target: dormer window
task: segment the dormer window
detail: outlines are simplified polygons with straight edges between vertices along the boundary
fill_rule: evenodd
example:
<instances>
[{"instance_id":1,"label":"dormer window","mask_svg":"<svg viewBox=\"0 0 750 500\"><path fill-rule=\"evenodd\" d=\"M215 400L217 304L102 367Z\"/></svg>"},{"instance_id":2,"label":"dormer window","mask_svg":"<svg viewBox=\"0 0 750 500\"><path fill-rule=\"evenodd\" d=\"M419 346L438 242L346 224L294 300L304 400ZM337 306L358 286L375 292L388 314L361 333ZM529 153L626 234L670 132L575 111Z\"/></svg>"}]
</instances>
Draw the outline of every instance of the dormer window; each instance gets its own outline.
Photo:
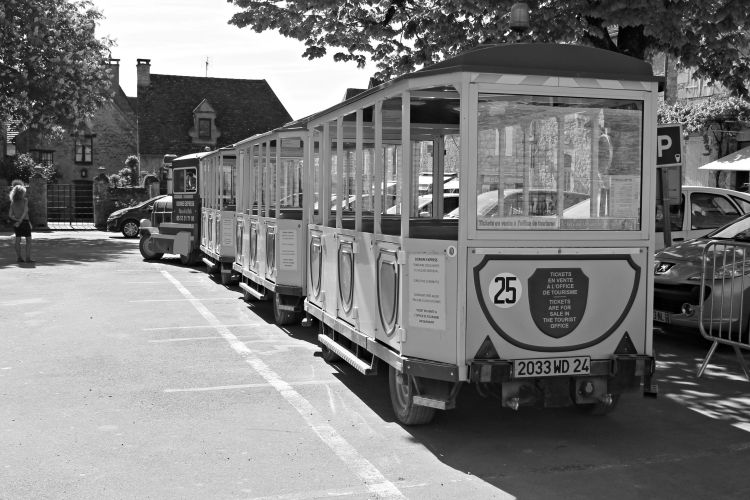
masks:
<instances>
[{"instance_id":1,"label":"dormer window","mask_svg":"<svg viewBox=\"0 0 750 500\"><path fill-rule=\"evenodd\" d=\"M208 118L198 118L198 138L201 140L210 140L211 136L212 120Z\"/></svg>"},{"instance_id":2,"label":"dormer window","mask_svg":"<svg viewBox=\"0 0 750 500\"><path fill-rule=\"evenodd\" d=\"M208 101L205 98L193 111L193 125L189 131L189 136L191 137L193 144L208 146L215 146L221 133L216 126L216 112Z\"/></svg>"}]
</instances>

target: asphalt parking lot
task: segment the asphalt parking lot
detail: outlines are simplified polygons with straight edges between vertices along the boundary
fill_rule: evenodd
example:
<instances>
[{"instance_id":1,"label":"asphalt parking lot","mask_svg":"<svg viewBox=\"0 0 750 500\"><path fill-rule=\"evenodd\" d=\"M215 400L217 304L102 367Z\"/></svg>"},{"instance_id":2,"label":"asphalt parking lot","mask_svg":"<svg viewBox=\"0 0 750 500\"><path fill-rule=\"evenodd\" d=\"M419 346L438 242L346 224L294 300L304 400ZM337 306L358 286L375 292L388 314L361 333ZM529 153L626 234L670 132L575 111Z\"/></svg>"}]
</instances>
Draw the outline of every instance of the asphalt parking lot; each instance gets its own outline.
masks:
<instances>
[{"instance_id":1,"label":"asphalt parking lot","mask_svg":"<svg viewBox=\"0 0 750 500\"><path fill-rule=\"evenodd\" d=\"M750 388L731 350L720 349L702 379L694 375L709 345L691 332L666 332L655 335L660 395L655 401L633 393L623 397L616 411L603 418L588 417L570 409L511 411L465 387L460 395L457 409L441 413L430 427L403 427L395 421L390 408L386 373L367 378L343 365L329 365L320 358L314 328L274 326L269 303L244 303L238 286L221 286L199 267L182 267L176 258L144 263L137 249L138 241L96 231L35 233L34 264L17 264L10 235L0 233L0 441L0 498L533 498L750 498Z\"/></svg>"}]
</instances>

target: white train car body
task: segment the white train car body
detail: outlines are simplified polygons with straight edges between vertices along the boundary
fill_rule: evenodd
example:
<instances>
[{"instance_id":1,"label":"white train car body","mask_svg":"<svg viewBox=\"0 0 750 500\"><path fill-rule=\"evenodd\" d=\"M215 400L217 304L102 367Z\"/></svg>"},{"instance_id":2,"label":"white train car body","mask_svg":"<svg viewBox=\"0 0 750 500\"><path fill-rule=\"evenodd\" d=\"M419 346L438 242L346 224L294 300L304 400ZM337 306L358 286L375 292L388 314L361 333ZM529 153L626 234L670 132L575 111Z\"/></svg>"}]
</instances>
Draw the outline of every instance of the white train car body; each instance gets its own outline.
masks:
<instances>
[{"instance_id":1,"label":"white train car body","mask_svg":"<svg viewBox=\"0 0 750 500\"><path fill-rule=\"evenodd\" d=\"M653 395L652 305L653 230L656 120L658 80L643 61L592 48L556 45L485 46L376 87L306 119L307 130L305 203L307 273L305 311L320 321L320 339L326 359L341 357L363 373L373 373L382 360L389 366L392 403L400 421L409 424L429 422L435 409L451 409L462 384L473 383L484 393L496 395L505 407L574 405L600 414L612 409L623 392L640 389ZM447 213L444 189L420 190L417 179L432 175L436 187L450 173L459 185L459 212Z\"/></svg>"}]
</instances>

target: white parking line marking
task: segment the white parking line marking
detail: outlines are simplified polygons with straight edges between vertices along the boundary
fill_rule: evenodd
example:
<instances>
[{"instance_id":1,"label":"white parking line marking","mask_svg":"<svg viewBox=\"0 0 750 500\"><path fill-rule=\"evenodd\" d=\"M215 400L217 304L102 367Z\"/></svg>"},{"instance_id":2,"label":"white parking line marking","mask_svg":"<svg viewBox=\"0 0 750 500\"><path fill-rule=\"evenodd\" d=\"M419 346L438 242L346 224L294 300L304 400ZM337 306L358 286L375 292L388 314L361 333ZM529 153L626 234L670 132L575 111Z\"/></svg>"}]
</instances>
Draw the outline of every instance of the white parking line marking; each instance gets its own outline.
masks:
<instances>
[{"instance_id":1,"label":"white parking line marking","mask_svg":"<svg viewBox=\"0 0 750 500\"><path fill-rule=\"evenodd\" d=\"M217 318L176 279L167 271L161 269L162 273L216 330L230 345L267 383L271 384L298 413L313 431L339 458L347 467L363 481L369 492L380 498L405 498L399 489L391 482L368 460L364 457L335 430L319 413L309 401L304 398L259 358L242 342L225 327L221 323Z\"/></svg>"},{"instance_id":2,"label":"white parking line marking","mask_svg":"<svg viewBox=\"0 0 750 500\"><path fill-rule=\"evenodd\" d=\"M189 299L188 298L178 299L146 299L130 300L129 303L136 303L159 302L187 301L208 300L228 300L237 301L237 298L221 297L197 298L194 297Z\"/></svg>"},{"instance_id":3,"label":"white parking line marking","mask_svg":"<svg viewBox=\"0 0 750 500\"><path fill-rule=\"evenodd\" d=\"M160 343L183 342L201 340L225 340L224 337L218 336L205 336L201 337L193 337L177 338L161 339L149 340L148 343ZM249 338L246 336L240 336L237 338Z\"/></svg>"},{"instance_id":4,"label":"white parking line marking","mask_svg":"<svg viewBox=\"0 0 750 500\"><path fill-rule=\"evenodd\" d=\"M124 284L162 284L163 286L164 282L162 281L130 281L128 282L124 282ZM206 281L204 280L195 280L193 281L189 281L185 283L202 283Z\"/></svg>"},{"instance_id":5,"label":"white parking line marking","mask_svg":"<svg viewBox=\"0 0 750 500\"><path fill-rule=\"evenodd\" d=\"M318 347L294 342L284 342L277 339L266 338L262 339L254 338L256 336L246 335L244 336L237 336L238 339L243 337L245 343L274 343L276 347L285 348L302 348L312 350L318 350ZM182 342L201 340L227 340L221 336L203 336L201 337L189 337L179 338L159 339L149 340L148 343L159 343Z\"/></svg>"},{"instance_id":6,"label":"white parking line marking","mask_svg":"<svg viewBox=\"0 0 750 500\"><path fill-rule=\"evenodd\" d=\"M274 386L268 383L255 383L253 384L242 384L207 387L172 389L165 389L164 392L167 393L194 392L202 392L220 390L230 390L252 388L269 388ZM334 384L337 381L331 380L326 381L324 380L313 380L311 381L289 382L289 385L294 386L323 385Z\"/></svg>"},{"instance_id":7,"label":"white parking line marking","mask_svg":"<svg viewBox=\"0 0 750 500\"><path fill-rule=\"evenodd\" d=\"M11 306L9 307L21 305L32 304L47 302L47 300L40 298L32 298L28 299L23 299L11 301L4 302L0 302L0 306Z\"/></svg>"},{"instance_id":8,"label":"white parking line marking","mask_svg":"<svg viewBox=\"0 0 750 500\"><path fill-rule=\"evenodd\" d=\"M193 325L189 326L180 326L162 327L144 328L143 331L156 331L167 330L190 329L215 328L213 325ZM227 324L221 326L228 327L233 327L256 326L268 326L268 323L240 323L236 324Z\"/></svg>"}]
</instances>

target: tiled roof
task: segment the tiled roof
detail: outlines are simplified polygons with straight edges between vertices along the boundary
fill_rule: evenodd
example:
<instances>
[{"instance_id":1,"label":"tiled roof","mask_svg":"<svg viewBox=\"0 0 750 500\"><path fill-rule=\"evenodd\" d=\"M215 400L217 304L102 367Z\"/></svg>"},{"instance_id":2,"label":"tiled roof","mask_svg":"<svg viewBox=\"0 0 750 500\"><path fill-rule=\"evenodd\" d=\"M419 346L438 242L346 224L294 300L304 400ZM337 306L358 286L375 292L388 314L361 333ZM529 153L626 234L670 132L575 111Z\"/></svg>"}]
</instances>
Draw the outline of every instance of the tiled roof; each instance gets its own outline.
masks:
<instances>
[{"instance_id":1,"label":"tiled roof","mask_svg":"<svg viewBox=\"0 0 750 500\"><path fill-rule=\"evenodd\" d=\"M142 154L173 154L182 155L203 150L203 146L193 144L188 133L193 125L193 110L206 98L216 112L215 124L221 133L216 147L225 146L259 133L276 128L292 119L278 98L265 80L255 80L195 77L151 74L149 87L138 87L138 113L140 150Z\"/></svg>"}]
</instances>

